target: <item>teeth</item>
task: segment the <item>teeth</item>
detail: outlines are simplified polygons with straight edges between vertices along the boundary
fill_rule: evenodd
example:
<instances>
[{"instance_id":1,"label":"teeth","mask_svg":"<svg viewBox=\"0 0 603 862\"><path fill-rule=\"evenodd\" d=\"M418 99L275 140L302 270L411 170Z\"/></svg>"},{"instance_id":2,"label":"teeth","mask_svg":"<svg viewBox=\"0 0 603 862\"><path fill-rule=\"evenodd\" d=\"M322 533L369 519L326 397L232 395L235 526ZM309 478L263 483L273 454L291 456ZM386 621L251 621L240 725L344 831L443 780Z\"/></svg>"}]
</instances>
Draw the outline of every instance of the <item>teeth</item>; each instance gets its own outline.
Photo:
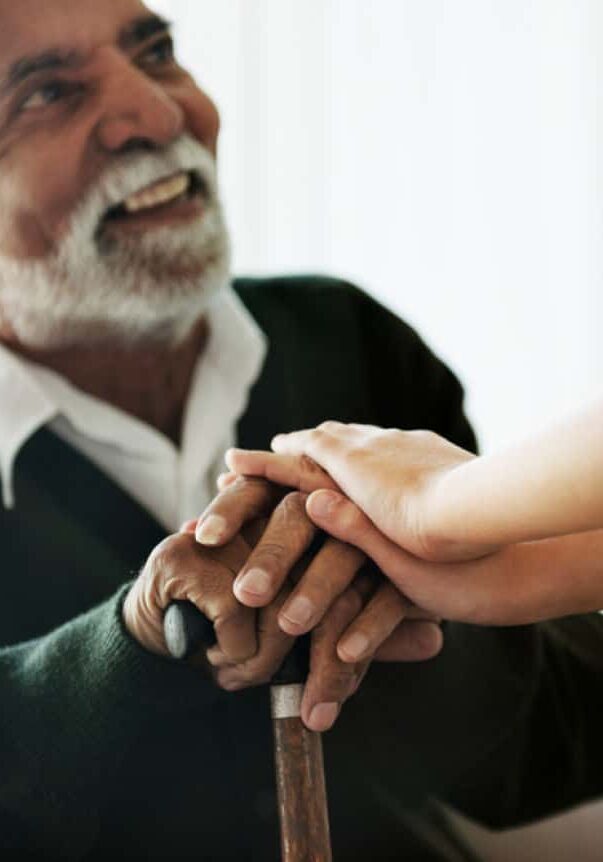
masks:
<instances>
[{"instance_id":1,"label":"teeth","mask_svg":"<svg viewBox=\"0 0 603 862\"><path fill-rule=\"evenodd\" d=\"M190 182L190 175L183 173L167 180L163 180L136 193L127 198L123 204L125 210L129 213L134 213L161 205L173 200L179 197L189 190Z\"/></svg>"}]
</instances>

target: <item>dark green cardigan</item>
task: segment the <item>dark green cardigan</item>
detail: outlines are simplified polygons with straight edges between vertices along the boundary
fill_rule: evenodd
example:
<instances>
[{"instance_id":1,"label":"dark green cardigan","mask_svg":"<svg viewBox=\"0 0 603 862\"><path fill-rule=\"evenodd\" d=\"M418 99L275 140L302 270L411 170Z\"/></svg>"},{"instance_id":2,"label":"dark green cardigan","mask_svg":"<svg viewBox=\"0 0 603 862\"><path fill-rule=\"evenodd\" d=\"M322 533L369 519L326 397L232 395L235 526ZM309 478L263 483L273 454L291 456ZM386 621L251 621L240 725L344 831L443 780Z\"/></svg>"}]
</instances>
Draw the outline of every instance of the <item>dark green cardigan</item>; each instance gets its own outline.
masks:
<instances>
[{"instance_id":1,"label":"dark green cardigan","mask_svg":"<svg viewBox=\"0 0 603 862\"><path fill-rule=\"evenodd\" d=\"M16 510L0 512L2 575L0 678L0 858L137 859L277 860L278 848L267 697L263 688L232 695L219 691L194 670L148 654L123 631L119 608L128 583L165 532L149 515L84 458L43 428L25 446L15 466ZM421 802L430 792L448 796L475 813L500 822L559 803L569 773L564 770L546 802L528 806L516 781L535 709L536 680L543 663L542 634L532 629L497 631L449 625L443 655L424 666L375 665L325 744L336 860L427 859L406 828L401 806ZM239 280L238 292L271 341L268 358L238 431L241 445L265 448L273 434L333 418L391 426L432 428L467 448L475 442L462 410L462 390L452 374L407 326L356 289L327 279ZM571 798L587 793L582 782Z\"/></svg>"}]
</instances>

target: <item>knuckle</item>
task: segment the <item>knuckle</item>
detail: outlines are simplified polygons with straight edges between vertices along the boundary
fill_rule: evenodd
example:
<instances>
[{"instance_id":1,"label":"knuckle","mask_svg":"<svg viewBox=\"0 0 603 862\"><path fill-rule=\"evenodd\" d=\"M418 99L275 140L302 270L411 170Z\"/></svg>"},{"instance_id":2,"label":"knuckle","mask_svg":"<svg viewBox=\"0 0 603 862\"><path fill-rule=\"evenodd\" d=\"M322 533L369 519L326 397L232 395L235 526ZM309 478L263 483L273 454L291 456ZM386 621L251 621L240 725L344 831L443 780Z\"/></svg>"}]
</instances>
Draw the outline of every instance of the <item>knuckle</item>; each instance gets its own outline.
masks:
<instances>
[{"instance_id":1,"label":"knuckle","mask_svg":"<svg viewBox=\"0 0 603 862\"><path fill-rule=\"evenodd\" d=\"M435 441L439 436L432 431L425 429L415 429L411 431L405 432L407 436L412 438L417 442L429 443Z\"/></svg>"},{"instance_id":2,"label":"knuckle","mask_svg":"<svg viewBox=\"0 0 603 862\"><path fill-rule=\"evenodd\" d=\"M363 605L361 597L355 589L347 589L337 600L333 606L334 614L338 617L349 618L357 615L361 610Z\"/></svg>"},{"instance_id":3,"label":"knuckle","mask_svg":"<svg viewBox=\"0 0 603 862\"><path fill-rule=\"evenodd\" d=\"M352 665L348 668L337 665L332 667L326 672L320 687L321 691L325 696L326 701L332 700L339 701L347 695L352 693L356 680L356 672Z\"/></svg>"},{"instance_id":4,"label":"knuckle","mask_svg":"<svg viewBox=\"0 0 603 862\"><path fill-rule=\"evenodd\" d=\"M208 616L212 618L212 621L216 638L218 642L220 642L224 634L229 627L232 620L231 615L223 609L214 605L213 607L208 607Z\"/></svg>"},{"instance_id":5,"label":"knuckle","mask_svg":"<svg viewBox=\"0 0 603 862\"><path fill-rule=\"evenodd\" d=\"M287 494L279 504L273 515L273 523L279 532L279 539L282 535L282 544L290 546L292 541L296 544L306 536L314 533L315 527L306 513L305 504L308 495L298 491L294 491Z\"/></svg>"},{"instance_id":6,"label":"knuckle","mask_svg":"<svg viewBox=\"0 0 603 862\"><path fill-rule=\"evenodd\" d=\"M341 431L344 426L341 422L334 420L326 420L319 425L316 430L322 432L326 434L336 434Z\"/></svg>"},{"instance_id":7,"label":"knuckle","mask_svg":"<svg viewBox=\"0 0 603 862\"><path fill-rule=\"evenodd\" d=\"M268 486L268 482L264 478L255 476L239 476L223 491L223 496L232 497L254 497L260 492L265 490Z\"/></svg>"},{"instance_id":8,"label":"knuckle","mask_svg":"<svg viewBox=\"0 0 603 862\"><path fill-rule=\"evenodd\" d=\"M281 569L284 561L286 550L283 544L275 541L262 542L256 549L253 556L253 565L258 565L269 574L273 574Z\"/></svg>"},{"instance_id":9,"label":"knuckle","mask_svg":"<svg viewBox=\"0 0 603 862\"><path fill-rule=\"evenodd\" d=\"M388 428L383 430L378 434L376 435L376 439L382 439L383 441L398 440L403 440L407 432L394 428Z\"/></svg>"},{"instance_id":10,"label":"knuckle","mask_svg":"<svg viewBox=\"0 0 603 862\"><path fill-rule=\"evenodd\" d=\"M231 581L222 577L222 572L210 571L203 571L189 587L190 599L195 599L207 608L207 612L214 620L220 618L222 626L226 625L231 616L231 605L230 601L231 589Z\"/></svg>"},{"instance_id":11,"label":"knuckle","mask_svg":"<svg viewBox=\"0 0 603 862\"><path fill-rule=\"evenodd\" d=\"M156 547L151 556L152 567L154 571L158 573L167 571L175 568L179 568L185 561L189 561L193 550L194 538L188 535L181 534L168 537Z\"/></svg>"},{"instance_id":12,"label":"knuckle","mask_svg":"<svg viewBox=\"0 0 603 862\"><path fill-rule=\"evenodd\" d=\"M297 491L293 491L285 495L279 506L280 512L286 521L294 520L295 521L301 520L305 522L309 520L305 511L305 502L307 495Z\"/></svg>"}]
</instances>

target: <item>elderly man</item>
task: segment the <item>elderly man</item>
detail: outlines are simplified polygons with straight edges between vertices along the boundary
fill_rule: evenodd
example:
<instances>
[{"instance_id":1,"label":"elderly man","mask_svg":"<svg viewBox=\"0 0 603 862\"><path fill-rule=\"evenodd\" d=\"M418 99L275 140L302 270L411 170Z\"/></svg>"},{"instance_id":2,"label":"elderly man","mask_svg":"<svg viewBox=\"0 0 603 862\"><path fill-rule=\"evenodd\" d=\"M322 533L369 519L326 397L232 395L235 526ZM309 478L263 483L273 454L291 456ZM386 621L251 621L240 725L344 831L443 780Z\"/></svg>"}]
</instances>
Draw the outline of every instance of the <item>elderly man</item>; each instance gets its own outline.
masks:
<instances>
[{"instance_id":1,"label":"elderly man","mask_svg":"<svg viewBox=\"0 0 603 862\"><path fill-rule=\"evenodd\" d=\"M136 0L0 0L0 400L1 530L3 559L0 670L0 843L2 858L275 860L278 856L269 724L263 686L294 641L275 622L288 590L259 615L235 601L232 583L254 546L288 568L314 540L298 495L281 498L266 484L244 482L226 492L243 520L255 516L255 527L222 549L202 549L181 525L208 504L224 452L231 443L264 448L275 432L314 424L328 417L436 430L466 447L473 443L457 381L408 328L354 288L321 279L242 280L229 287L228 245L216 188L214 160L219 123L215 107L175 60L168 26ZM311 727L328 729L367 671L367 662L346 665L336 655L335 642L364 606L372 608L379 658L408 663L376 663L326 740L335 856L340 860L442 859L443 845L428 847L424 820L404 813L433 793L443 794L491 822L509 822L589 795L588 778L571 770L565 738L558 732L539 738L530 755L537 766L556 745L558 775L534 796L521 762L535 722L566 678L552 658L584 670L590 660L536 629L497 632L450 626L441 656L423 664L441 649L439 626L364 572L360 554L330 540L306 558L325 602L330 578L357 578L314 630L303 717ZM190 598L215 622L218 644L208 655L215 676L167 660L161 630L162 612L173 598ZM259 519L273 510L267 539Z\"/></svg>"}]
</instances>

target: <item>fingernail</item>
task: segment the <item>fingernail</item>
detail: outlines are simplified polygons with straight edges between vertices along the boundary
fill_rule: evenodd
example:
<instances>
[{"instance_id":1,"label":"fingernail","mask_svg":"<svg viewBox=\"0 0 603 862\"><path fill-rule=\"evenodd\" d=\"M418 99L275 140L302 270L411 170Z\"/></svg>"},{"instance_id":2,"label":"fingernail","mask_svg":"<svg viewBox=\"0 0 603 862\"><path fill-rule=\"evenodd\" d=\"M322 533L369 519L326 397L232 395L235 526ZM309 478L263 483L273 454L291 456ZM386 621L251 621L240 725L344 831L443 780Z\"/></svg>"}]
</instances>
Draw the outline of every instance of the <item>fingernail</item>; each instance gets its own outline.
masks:
<instances>
[{"instance_id":1,"label":"fingernail","mask_svg":"<svg viewBox=\"0 0 603 862\"><path fill-rule=\"evenodd\" d=\"M225 458L224 459L227 466L232 471L231 463L232 465L232 458L238 450L235 448L229 448L225 454Z\"/></svg>"},{"instance_id":2,"label":"fingernail","mask_svg":"<svg viewBox=\"0 0 603 862\"><path fill-rule=\"evenodd\" d=\"M363 633L355 633L341 642L339 646L339 651L344 654L346 659L350 659L355 661L361 658L367 651L370 645L369 639Z\"/></svg>"},{"instance_id":3,"label":"fingernail","mask_svg":"<svg viewBox=\"0 0 603 862\"><path fill-rule=\"evenodd\" d=\"M298 596L292 600L281 614L282 620L295 627L303 627L310 623L315 611L314 604L307 598L303 596Z\"/></svg>"},{"instance_id":4,"label":"fingernail","mask_svg":"<svg viewBox=\"0 0 603 862\"><path fill-rule=\"evenodd\" d=\"M197 542L201 544L210 546L218 544L225 532L227 524L224 517L217 515L210 515L197 526L195 537Z\"/></svg>"},{"instance_id":5,"label":"fingernail","mask_svg":"<svg viewBox=\"0 0 603 862\"><path fill-rule=\"evenodd\" d=\"M318 732L322 732L330 729L335 722L339 713L339 704L334 701L329 703L322 703L315 706L312 710L309 717L309 723L310 729Z\"/></svg>"},{"instance_id":6,"label":"fingernail","mask_svg":"<svg viewBox=\"0 0 603 862\"><path fill-rule=\"evenodd\" d=\"M271 580L268 574L263 570L258 568L254 568L236 578L235 587L237 592L242 591L249 593L253 595L262 596L266 594L269 590L271 585Z\"/></svg>"},{"instance_id":7,"label":"fingernail","mask_svg":"<svg viewBox=\"0 0 603 862\"><path fill-rule=\"evenodd\" d=\"M326 491L317 491L310 495L307 504L307 508L310 515L320 518L325 518L329 517L340 502L340 496L334 492Z\"/></svg>"}]
</instances>

